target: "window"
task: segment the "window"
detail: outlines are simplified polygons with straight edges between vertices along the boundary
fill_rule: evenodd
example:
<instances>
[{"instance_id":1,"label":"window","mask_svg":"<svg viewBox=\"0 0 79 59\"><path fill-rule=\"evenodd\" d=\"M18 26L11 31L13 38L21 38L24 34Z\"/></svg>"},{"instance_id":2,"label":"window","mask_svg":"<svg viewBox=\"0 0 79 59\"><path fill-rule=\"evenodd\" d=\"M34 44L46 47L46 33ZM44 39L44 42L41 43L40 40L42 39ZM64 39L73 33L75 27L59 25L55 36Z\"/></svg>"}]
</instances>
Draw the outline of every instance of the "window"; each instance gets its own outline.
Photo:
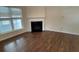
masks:
<instances>
[{"instance_id":1,"label":"window","mask_svg":"<svg viewBox=\"0 0 79 59\"><path fill-rule=\"evenodd\" d=\"M22 29L22 12L20 8L16 8L6 7L0 7L0 33L5 33L10 32L15 30Z\"/></svg>"},{"instance_id":2,"label":"window","mask_svg":"<svg viewBox=\"0 0 79 59\"><path fill-rule=\"evenodd\" d=\"M21 23L21 19L15 19L13 20L14 28L15 29L21 29L22 27Z\"/></svg>"},{"instance_id":3,"label":"window","mask_svg":"<svg viewBox=\"0 0 79 59\"><path fill-rule=\"evenodd\" d=\"M0 18L10 18L9 9L10 8L4 7L0 7Z\"/></svg>"},{"instance_id":4,"label":"window","mask_svg":"<svg viewBox=\"0 0 79 59\"><path fill-rule=\"evenodd\" d=\"M0 32L3 33L8 32L12 30L10 21L8 20L4 20L6 21L0 21Z\"/></svg>"},{"instance_id":5,"label":"window","mask_svg":"<svg viewBox=\"0 0 79 59\"><path fill-rule=\"evenodd\" d=\"M15 8L11 8L12 13L12 17L16 18L17 17L22 17L22 14L20 9Z\"/></svg>"}]
</instances>

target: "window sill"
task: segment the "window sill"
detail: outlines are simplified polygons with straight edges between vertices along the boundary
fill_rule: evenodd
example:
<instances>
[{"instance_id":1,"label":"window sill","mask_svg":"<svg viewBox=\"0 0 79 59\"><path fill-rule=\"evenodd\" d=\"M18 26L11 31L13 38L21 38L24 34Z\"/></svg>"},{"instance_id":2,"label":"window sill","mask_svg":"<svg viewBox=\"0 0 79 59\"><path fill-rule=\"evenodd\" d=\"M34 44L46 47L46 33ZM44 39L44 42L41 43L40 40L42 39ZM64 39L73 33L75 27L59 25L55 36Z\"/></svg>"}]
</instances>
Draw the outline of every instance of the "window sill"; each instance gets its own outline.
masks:
<instances>
[{"instance_id":1,"label":"window sill","mask_svg":"<svg viewBox=\"0 0 79 59\"><path fill-rule=\"evenodd\" d=\"M21 31L19 30L23 30L23 28L21 29L19 29L8 32L4 33L0 33L0 36L11 33Z\"/></svg>"}]
</instances>

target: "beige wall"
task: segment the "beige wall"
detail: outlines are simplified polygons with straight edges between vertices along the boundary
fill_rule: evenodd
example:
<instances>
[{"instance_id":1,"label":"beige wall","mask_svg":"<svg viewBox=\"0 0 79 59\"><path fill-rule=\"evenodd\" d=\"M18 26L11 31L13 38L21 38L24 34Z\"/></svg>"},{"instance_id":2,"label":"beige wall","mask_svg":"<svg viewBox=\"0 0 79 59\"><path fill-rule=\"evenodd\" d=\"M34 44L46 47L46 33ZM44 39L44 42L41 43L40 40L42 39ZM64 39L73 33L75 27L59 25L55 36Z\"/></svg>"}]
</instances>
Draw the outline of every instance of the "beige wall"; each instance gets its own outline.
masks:
<instances>
[{"instance_id":1,"label":"beige wall","mask_svg":"<svg viewBox=\"0 0 79 59\"><path fill-rule=\"evenodd\" d=\"M45 26L44 24L45 30L54 31L62 32L74 34L78 34L79 36L79 29L78 24L79 26L79 19L78 21L79 17L79 7L61 7L57 6L59 7L53 7L55 6L51 7L53 6L49 7L25 7L27 8L26 12L27 10L27 18L34 17L45 17L44 20ZM28 30L31 30L28 28L29 26L28 24L27 26ZM30 19L27 19L27 23L29 20Z\"/></svg>"},{"instance_id":2,"label":"beige wall","mask_svg":"<svg viewBox=\"0 0 79 59\"><path fill-rule=\"evenodd\" d=\"M63 7L63 12L64 18L63 27L63 31L66 32L70 33L77 34L79 35L79 7L73 6L75 7Z\"/></svg>"},{"instance_id":3,"label":"beige wall","mask_svg":"<svg viewBox=\"0 0 79 59\"><path fill-rule=\"evenodd\" d=\"M62 29L62 20L63 22L62 15L62 11L61 7L46 7L46 13L45 26L45 30L57 31L61 31Z\"/></svg>"},{"instance_id":4,"label":"beige wall","mask_svg":"<svg viewBox=\"0 0 79 59\"><path fill-rule=\"evenodd\" d=\"M27 19L27 31L31 30L30 29L29 26L30 28L29 20L32 18L40 17L44 17L44 30L57 31L61 31L62 27L62 20L63 22L62 15L62 11L61 7L45 7L41 6L43 7L26 7L26 11Z\"/></svg>"},{"instance_id":5,"label":"beige wall","mask_svg":"<svg viewBox=\"0 0 79 59\"><path fill-rule=\"evenodd\" d=\"M29 6L31 7L26 7L27 9L27 17L45 17L45 7L42 7L38 6L40 7L36 6L35 7Z\"/></svg>"}]
</instances>

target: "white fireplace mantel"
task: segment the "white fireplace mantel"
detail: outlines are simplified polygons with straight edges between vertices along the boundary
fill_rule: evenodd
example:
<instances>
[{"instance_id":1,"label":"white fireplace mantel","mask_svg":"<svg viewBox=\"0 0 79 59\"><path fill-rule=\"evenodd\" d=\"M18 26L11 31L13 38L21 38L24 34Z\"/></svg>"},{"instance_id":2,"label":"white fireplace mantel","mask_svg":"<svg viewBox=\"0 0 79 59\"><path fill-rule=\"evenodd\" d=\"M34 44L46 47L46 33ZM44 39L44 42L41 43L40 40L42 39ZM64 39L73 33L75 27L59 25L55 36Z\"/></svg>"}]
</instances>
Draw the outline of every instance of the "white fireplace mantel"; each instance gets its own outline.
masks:
<instances>
[{"instance_id":1,"label":"white fireplace mantel","mask_svg":"<svg viewBox=\"0 0 79 59\"><path fill-rule=\"evenodd\" d=\"M32 18L28 18L28 31L32 32L31 31L31 22L42 21L42 22L43 26L42 24L43 29L41 30L44 30L44 19L46 18L42 17L36 17Z\"/></svg>"}]
</instances>

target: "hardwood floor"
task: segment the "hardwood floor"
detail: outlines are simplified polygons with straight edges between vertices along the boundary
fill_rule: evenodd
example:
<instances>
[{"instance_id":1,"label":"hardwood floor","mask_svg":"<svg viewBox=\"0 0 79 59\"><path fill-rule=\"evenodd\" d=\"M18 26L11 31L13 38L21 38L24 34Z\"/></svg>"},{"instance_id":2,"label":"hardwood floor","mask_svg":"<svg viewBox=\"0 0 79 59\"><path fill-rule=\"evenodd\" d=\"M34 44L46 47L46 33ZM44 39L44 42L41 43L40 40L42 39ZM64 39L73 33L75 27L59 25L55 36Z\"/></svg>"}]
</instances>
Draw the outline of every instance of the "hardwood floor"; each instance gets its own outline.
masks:
<instances>
[{"instance_id":1,"label":"hardwood floor","mask_svg":"<svg viewBox=\"0 0 79 59\"><path fill-rule=\"evenodd\" d=\"M31 33L25 33L12 38L8 39L4 41L0 42L0 51L3 52L79 52L79 36L75 35L68 34L64 33L54 32L35 32Z\"/></svg>"}]
</instances>

